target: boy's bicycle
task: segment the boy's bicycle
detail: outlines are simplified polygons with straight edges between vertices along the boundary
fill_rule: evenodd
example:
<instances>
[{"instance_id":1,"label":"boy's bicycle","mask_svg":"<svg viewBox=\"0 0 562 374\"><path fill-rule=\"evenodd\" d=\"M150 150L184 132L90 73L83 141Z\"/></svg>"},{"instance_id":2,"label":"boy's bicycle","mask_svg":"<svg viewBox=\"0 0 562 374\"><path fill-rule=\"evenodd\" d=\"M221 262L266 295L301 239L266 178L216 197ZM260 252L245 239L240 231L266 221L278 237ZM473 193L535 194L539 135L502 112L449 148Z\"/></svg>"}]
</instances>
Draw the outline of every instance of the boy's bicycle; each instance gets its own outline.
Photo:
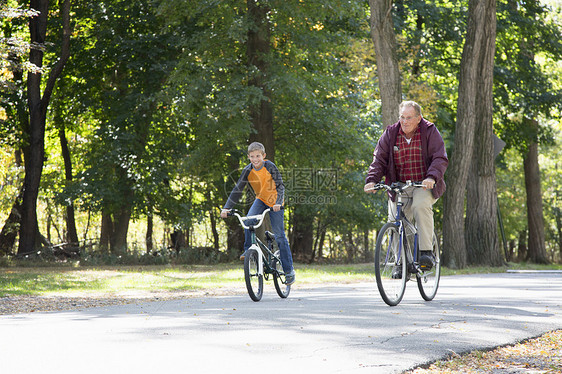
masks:
<instances>
[{"instance_id":1,"label":"boy's bicycle","mask_svg":"<svg viewBox=\"0 0 562 374\"><path fill-rule=\"evenodd\" d=\"M269 208L259 215L243 217L238 210L233 209L228 212L228 216L236 216L244 229L250 230L251 236L251 244L246 253L244 260L244 269L245 281L248 292L251 299L256 302L261 300L263 293L263 279L269 280L269 276L272 275L276 291L281 298L287 298L290 292L290 285L286 284L285 274L281 262L279 249L273 253L273 247L275 240L275 235L268 231L264 232L267 242L266 246L256 235L255 230L262 225L266 214L271 210Z\"/></svg>"},{"instance_id":2,"label":"boy's bicycle","mask_svg":"<svg viewBox=\"0 0 562 374\"><path fill-rule=\"evenodd\" d=\"M409 182L405 184L396 182L389 186L382 183L375 184L373 190L383 189L396 193L397 211L394 220L385 224L381 229L377 237L375 252L375 270L378 289L384 301L390 306L396 306L402 299L405 292L406 283L412 274L416 276L419 291L424 300L429 301L435 297L439 284L441 267L439 246L435 233L433 233L432 246L432 251L434 266L430 269L423 270L418 261L419 253L418 233L416 227L408 220L403 212L403 205L402 196L408 188L424 187L419 183Z\"/></svg>"}]
</instances>

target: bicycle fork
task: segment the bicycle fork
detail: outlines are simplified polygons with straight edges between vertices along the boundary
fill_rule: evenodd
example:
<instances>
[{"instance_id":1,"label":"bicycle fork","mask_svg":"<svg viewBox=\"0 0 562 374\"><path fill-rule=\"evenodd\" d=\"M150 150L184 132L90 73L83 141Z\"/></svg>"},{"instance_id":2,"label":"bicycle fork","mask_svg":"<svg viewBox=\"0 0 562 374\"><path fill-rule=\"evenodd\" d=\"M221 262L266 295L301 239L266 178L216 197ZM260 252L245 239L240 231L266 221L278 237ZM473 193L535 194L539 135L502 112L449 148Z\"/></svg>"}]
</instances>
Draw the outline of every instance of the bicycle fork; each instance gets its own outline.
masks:
<instances>
[{"instance_id":1,"label":"bicycle fork","mask_svg":"<svg viewBox=\"0 0 562 374\"><path fill-rule=\"evenodd\" d=\"M257 251L258 255L258 275L264 276L263 275L263 253L261 249L258 245L254 243L249 247L249 251L253 249Z\"/></svg>"}]
</instances>

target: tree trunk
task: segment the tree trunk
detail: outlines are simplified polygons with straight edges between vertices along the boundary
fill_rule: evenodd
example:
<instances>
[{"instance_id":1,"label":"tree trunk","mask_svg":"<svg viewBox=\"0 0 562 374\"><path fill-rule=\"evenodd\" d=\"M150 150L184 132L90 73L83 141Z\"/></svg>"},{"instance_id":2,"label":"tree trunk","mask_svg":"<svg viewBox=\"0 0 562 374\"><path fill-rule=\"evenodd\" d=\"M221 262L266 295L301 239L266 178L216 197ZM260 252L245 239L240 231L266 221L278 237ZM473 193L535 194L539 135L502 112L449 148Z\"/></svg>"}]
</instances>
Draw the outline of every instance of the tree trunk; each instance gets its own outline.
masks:
<instances>
[{"instance_id":1,"label":"tree trunk","mask_svg":"<svg viewBox=\"0 0 562 374\"><path fill-rule=\"evenodd\" d=\"M374 43L376 58L377 71L382 107L382 119L384 128L398 120L399 114L399 105L402 99L401 82L398 57L396 52L397 46L392 15L392 0L369 0L370 10L370 20L371 36Z\"/></svg>"},{"instance_id":2,"label":"tree trunk","mask_svg":"<svg viewBox=\"0 0 562 374\"><path fill-rule=\"evenodd\" d=\"M209 209L209 214L211 225L211 229L213 237L213 246L215 250L219 250L220 246L219 234L217 228L217 222L216 217L214 212L214 208Z\"/></svg>"},{"instance_id":3,"label":"tree trunk","mask_svg":"<svg viewBox=\"0 0 562 374\"><path fill-rule=\"evenodd\" d=\"M508 257L506 260L509 262L513 261L514 259L515 248L516 242L515 240L510 240L508 244L508 249L509 247L508 253Z\"/></svg>"},{"instance_id":4,"label":"tree trunk","mask_svg":"<svg viewBox=\"0 0 562 374\"><path fill-rule=\"evenodd\" d=\"M559 255L558 260L559 263L562 263L562 210L559 208L554 208L554 212L556 215L556 231L558 234L558 251Z\"/></svg>"},{"instance_id":5,"label":"tree trunk","mask_svg":"<svg viewBox=\"0 0 562 374\"><path fill-rule=\"evenodd\" d=\"M540 179L540 173L538 159L538 143L531 143L528 148L527 154L524 159L524 165L525 183L527 199L527 213L529 233L528 248L529 253L528 255L530 262L545 264L549 263L546 251L542 199ZM535 120L531 121L532 126L539 126Z\"/></svg>"},{"instance_id":6,"label":"tree trunk","mask_svg":"<svg viewBox=\"0 0 562 374\"><path fill-rule=\"evenodd\" d=\"M467 206L467 215L465 223L466 229L467 259L469 265L503 266L504 262L499 243L497 220L497 198L496 191L495 174L489 175L483 175L477 171L479 163L476 159L469 179L476 181L468 183ZM483 157L480 153L479 160Z\"/></svg>"},{"instance_id":7,"label":"tree trunk","mask_svg":"<svg viewBox=\"0 0 562 374\"><path fill-rule=\"evenodd\" d=\"M24 191L23 195L22 212L18 252L19 256L35 252L39 234L37 218L37 200L45 153L44 140L47 109L56 81L69 57L70 51L70 0L60 1L63 30L61 56L51 70L41 97L42 74L38 72L29 72L27 79L27 98L29 114L29 125L27 135L28 146L26 147L24 159L25 168ZM31 43L40 45L44 45L46 38L49 0L30 0L30 8L40 11L39 16L31 17L29 23L30 29ZM30 53L30 62L38 67L42 67L44 52L38 48L31 48Z\"/></svg>"},{"instance_id":8,"label":"tree trunk","mask_svg":"<svg viewBox=\"0 0 562 374\"><path fill-rule=\"evenodd\" d=\"M357 249L355 244L353 240L353 234L351 228L347 233L346 247L347 261L348 263L352 263L354 260L356 256Z\"/></svg>"},{"instance_id":9,"label":"tree trunk","mask_svg":"<svg viewBox=\"0 0 562 374\"><path fill-rule=\"evenodd\" d=\"M79 241L76 228L75 221L75 212L73 202L70 202L66 207L66 236L65 240L73 246L79 246ZM59 137L61 145L61 151L64 162L65 170L65 178L68 183L72 182L73 176L72 169L72 165L70 153L66 136L65 131L62 126L59 130Z\"/></svg>"},{"instance_id":10,"label":"tree trunk","mask_svg":"<svg viewBox=\"0 0 562 374\"><path fill-rule=\"evenodd\" d=\"M293 220L293 225L291 245L292 253L294 257L306 262L310 261L312 257L313 241L313 218L306 215L299 211L298 206L294 209Z\"/></svg>"},{"instance_id":11,"label":"tree trunk","mask_svg":"<svg viewBox=\"0 0 562 374\"><path fill-rule=\"evenodd\" d=\"M153 217L152 208L148 208L150 209L150 211L147 215L147 229L145 239L146 246L146 250L147 254L150 254L153 250Z\"/></svg>"},{"instance_id":12,"label":"tree trunk","mask_svg":"<svg viewBox=\"0 0 562 374\"><path fill-rule=\"evenodd\" d=\"M185 231L181 230L175 230L174 232L170 234L171 244L172 242L172 248L177 252L179 252L181 248L186 248L188 247L186 239L187 236Z\"/></svg>"},{"instance_id":13,"label":"tree trunk","mask_svg":"<svg viewBox=\"0 0 562 374\"><path fill-rule=\"evenodd\" d=\"M12 207L10 214L5 222L1 232L0 233L0 256L12 254L12 252L17 236L20 226L22 211L23 187L19 193Z\"/></svg>"},{"instance_id":14,"label":"tree trunk","mask_svg":"<svg viewBox=\"0 0 562 374\"><path fill-rule=\"evenodd\" d=\"M324 257L323 249L326 235L326 227L322 225L320 239L318 245L318 249L317 253L316 258L321 259Z\"/></svg>"},{"instance_id":15,"label":"tree trunk","mask_svg":"<svg viewBox=\"0 0 562 374\"><path fill-rule=\"evenodd\" d=\"M109 252L110 245L111 245L110 241L113 235L113 221L111 215L105 208L102 212L101 230L100 237L100 250L103 252Z\"/></svg>"},{"instance_id":16,"label":"tree trunk","mask_svg":"<svg viewBox=\"0 0 562 374\"><path fill-rule=\"evenodd\" d=\"M226 219L225 222L227 229L227 252L229 258L234 258L238 256L243 252L244 236L244 232L237 219ZM240 169L239 168L239 156L235 154L231 154L227 159L228 167L231 172L225 183L225 201L229 193L232 190L239 176Z\"/></svg>"},{"instance_id":17,"label":"tree trunk","mask_svg":"<svg viewBox=\"0 0 562 374\"><path fill-rule=\"evenodd\" d=\"M444 199L443 240L443 261L446 266L452 268L464 268L467 264L467 258L464 227L464 214L466 185L474 151L474 139L477 119L475 115L479 105L490 105L486 102L481 102L477 100L488 100L488 92L491 83L486 81L492 78L493 58L495 47L496 0L469 0L468 29L461 62L457 114L457 124L455 134L454 149L446 177L448 186Z\"/></svg>"},{"instance_id":18,"label":"tree trunk","mask_svg":"<svg viewBox=\"0 0 562 374\"><path fill-rule=\"evenodd\" d=\"M504 262L499 243L498 230L498 209L495 168L493 121L493 62L495 51L496 20L495 13L488 18L492 23L487 25L488 31L486 48L483 52L480 74L480 85L477 92L476 125L474 148L474 156L467 188L467 215L465 225L468 263L474 265L502 266Z\"/></svg>"},{"instance_id":19,"label":"tree trunk","mask_svg":"<svg viewBox=\"0 0 562 374\"><path fill-rule=\"evenodd\" d=\"M374 259L372 253L373 255L374 251L371 251L370 244L370 232L366 229L363 234L364 250L364 256L363 260L366 262L370 262Z\"/></svg>"},{"instance_id":20,"label":"tree trunk","mask_svg":"<svg viewBox=\"0 0 562 374\"><path fill-rule=\"evenodd\" d=\"M527 230L525 229L519 233L518 244L518 257L517 255L518 262L526 261L528 259L527 252Z\"/></svg>"},{"instance_id":21,"label":"tree trunk","mask_svg":"<svg viewBox=\"0 0 562 374\"><path fill-rule=\"evenodd\" d=\"M250 115L255 132L251 133L249 137L250 142L258 141L264 145L266 150L268 159L274 161L275 152L273 130L273 113L271 99L271 94L267 86L267 77L269 68L267 58L270 51L270 42L271 32L269 20L270 10L266 3L255 0L247 0L247 4L249 20L249 25L247 45L247 61L250 73L248 85L256 87L261 91L262 97L250 106Z\"/></svg>"},{"instance_id":22,"label":"tree trunk","mask_svg":"<svg viewBox=\"0 0 562 374\"><path fill-rule=\"evenodd\" d=\"M326 231L325 226L320 218L317 219L318 224L317 224L314 242L312 255L311 262L315 262L316 258L321 259L323 256L323 245Z\"/></svg>"},{"instance_id":23,"label":"tree trunk","mask_svg":"<svg viewBox=\"0 0 562 374\"><path fill-rule=\"evenodd\" d=\"M233 219L226 219L225 223L227 227L227 252L230 258L238 256L243 252L244 239L244 231L240 226L238 221Z\"/></svg>"},{"instance_id":24,"label":"tree trunk","mask_svg":"<svg viewBox=\"0 0 562 374\"><path fill-rule=\"evenodd\" d=\"M125 203L115 215L114 213L114 227L113 236L110 241L111 245L111 253L118 255L122 255L127 253L128 246L127 241L128 229L132 211L132 204L130 203L131 199L126 199Z\"/></svg>"}]
</instances>

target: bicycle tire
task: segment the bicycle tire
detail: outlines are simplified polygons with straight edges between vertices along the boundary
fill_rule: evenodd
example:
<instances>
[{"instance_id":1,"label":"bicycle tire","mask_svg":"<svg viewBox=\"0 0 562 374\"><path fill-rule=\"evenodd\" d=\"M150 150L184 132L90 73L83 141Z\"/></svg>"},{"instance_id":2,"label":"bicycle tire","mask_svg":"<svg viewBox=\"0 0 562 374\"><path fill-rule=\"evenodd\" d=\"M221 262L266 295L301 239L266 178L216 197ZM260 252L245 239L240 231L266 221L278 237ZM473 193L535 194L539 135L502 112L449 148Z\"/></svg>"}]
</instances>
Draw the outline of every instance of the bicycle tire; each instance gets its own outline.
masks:
<instances>
[{"instance_id":1,"label":"bicycle tire","mask_svg":"<svg viewBox=\"0 0 562 374\"><path fill-rule=\"evenodd\" d=\"M263 274L259 274L259 256L258 252L254 249L249 249L244 259L244 272L246 287L249 295L252 300L256 302L261 300L263 293Z\"/></svg>"},{"instance_id":2,"label":"bicycle tire","mask_svg":"<svg viewBox=\"0 0 562 374\"><path fill-rule=\"evenodd\" d=\"M441 267L440 258L440 253L438 241L436 236L434 232L433 237L433 246L432 250L435 261L435 265L432 269L428 271L422 272L422 274L417 274L416 277L419 291L423 299L427 301L431 301L435 296L437 292L439 284L440 278Z\"/></svg>"},{"instance_id":3,"label":"bicycle tire","mask_svg":"<svg viewBox=\"0 0 562 374\"><path fill-rule=\"evenodd\" d=\"M283 283L284 273L281 262L274 257L272 263L272 267L274 270L273 274L274 280L274 285L278 295L282 298L287 298L290 292L291 286ZM275 253L276 258L280 258L280 252L278 249Z\"/></svg>"},{"instance_id":4,"label":"bicycle tire","mask_svg":"<svg viewBox=\"0 0 562 374\"><path fill-rule=\"evenodd\" d=\"M399 232L396 224L389 222L382 227L377 237L375 252L375 270L377 286L381 296L388 306L395 306L399 304L402 299L405 292L406 282L408 276L405 257L399 253ZM401 277L392 276L399 268L401 271Z\"/></svg>"}]
</instances>

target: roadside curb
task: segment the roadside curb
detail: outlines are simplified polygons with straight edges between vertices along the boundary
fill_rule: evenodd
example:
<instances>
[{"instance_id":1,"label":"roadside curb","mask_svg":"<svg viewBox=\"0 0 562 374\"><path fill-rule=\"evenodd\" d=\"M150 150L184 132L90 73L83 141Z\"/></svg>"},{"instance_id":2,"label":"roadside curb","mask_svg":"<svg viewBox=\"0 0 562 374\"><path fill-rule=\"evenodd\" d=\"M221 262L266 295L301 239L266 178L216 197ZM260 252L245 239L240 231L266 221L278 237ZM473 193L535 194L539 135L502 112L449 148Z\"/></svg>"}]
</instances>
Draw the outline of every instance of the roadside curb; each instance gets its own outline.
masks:
<instances>
[{"instance_id":1,"label":"roadside curb","mask_svg":"<svg viewBox=\"0 0 562 374\"><path fill-rule=\"evenodd\" d=\"M547 273L553 273L562 274L562 270L515 270L509 269L508 268L507 273L538 273L542 274Z\"/></svg>"}]
</instances>

